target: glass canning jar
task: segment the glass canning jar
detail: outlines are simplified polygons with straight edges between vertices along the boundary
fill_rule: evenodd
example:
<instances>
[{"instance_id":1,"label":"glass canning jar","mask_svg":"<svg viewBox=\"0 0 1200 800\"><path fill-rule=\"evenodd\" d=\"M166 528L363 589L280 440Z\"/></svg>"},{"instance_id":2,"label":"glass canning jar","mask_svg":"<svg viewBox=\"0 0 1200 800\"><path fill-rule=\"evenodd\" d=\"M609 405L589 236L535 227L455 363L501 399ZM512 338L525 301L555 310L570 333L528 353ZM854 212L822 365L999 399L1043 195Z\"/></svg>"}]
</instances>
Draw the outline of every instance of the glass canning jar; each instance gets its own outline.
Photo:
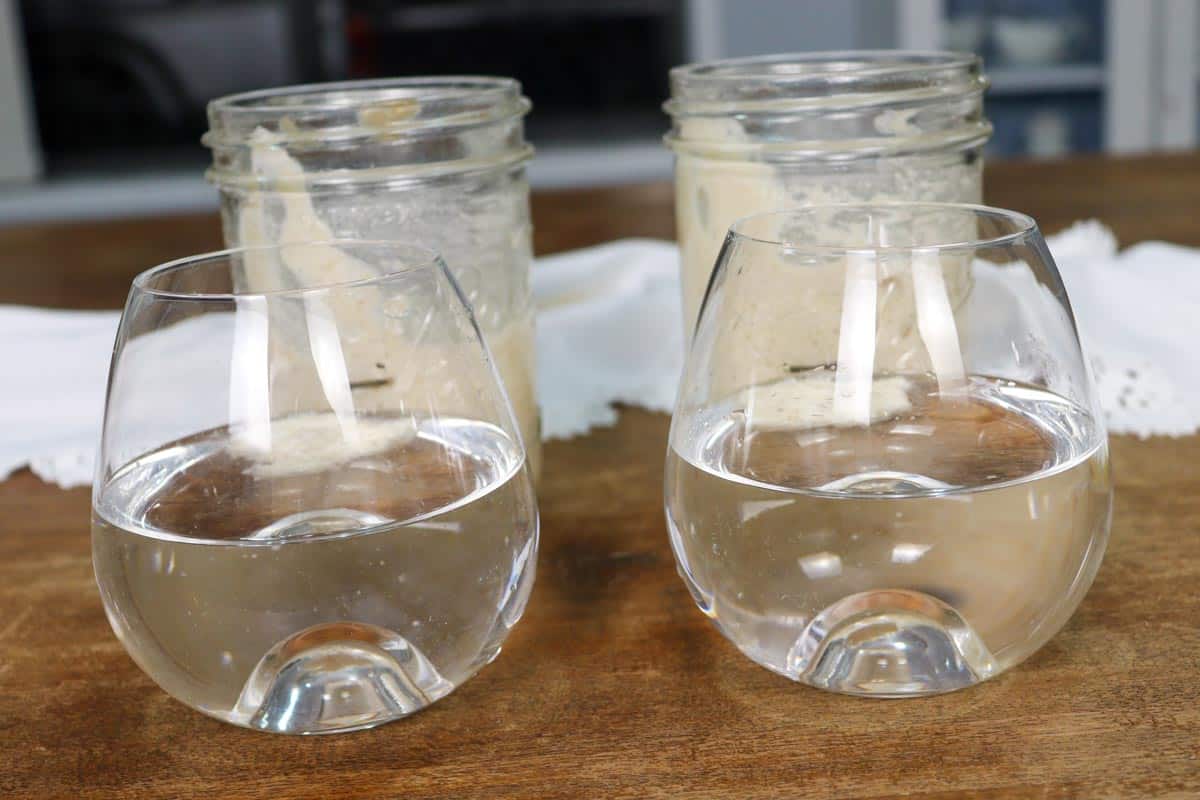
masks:
<instances>
[{"instance_id":1,"label":"glass canning jar","mask_svg":"<svg viewBox=\"0 0 1200 800\"><path fill-rule=\"evenodd\" d=\"M983 115L982 97L987 84L979 58L970 54L878 51L776 55L685 65L671 70L671 99L664 105L673 122L665 140L676 156L676 215L681 255L685 334L690 336L716 258L732 221L751 214L815 204L929 201L979 203L982 195L982 148L992 130ZM836 304L813 301L813 305L797 307L807 329L837 331ZM969 289L966 270L946 274L952 302L957 309ZM894 347L907 350L912 331L893 330ZM912 293L903 276L896 276L895 291L907 297ZM826 288L837 293L841 288L814 285L815 298ZM883 296L882 325L886 332L887 296ZM817 341L812 354L828 348Z\"/></svg>"},{"instance_id":2,"label":"glass canning jar","mask_svg":"<svg viewBox=\"0 0 1200 800\"><path fill-rule=\"evenodd\" d=\"M275 88L218 98L208 105L209 130L203 139L214 155L208 178L219 188L225 240L229 246L275 245L333 239L414 241L440 252L475 314L515 412L535 475L540 467L539 415L535 393L534 315L530 292L531 234L528 185L524 171L533 149L524 139L523 118L531 106L517 81L505 78L464 76L387 79ZM390 411L403 389L367 358L356 358L356 342L344 342L359 407ZM278 263L273 281L309 283L319 272L323 280L352 280L364 267L350 258L334 258L312 264ZM419 324L420 309L406 309L407 324ZM259 267L252 274L270 275L269 269Z\"/></svg>"}]
</instances>

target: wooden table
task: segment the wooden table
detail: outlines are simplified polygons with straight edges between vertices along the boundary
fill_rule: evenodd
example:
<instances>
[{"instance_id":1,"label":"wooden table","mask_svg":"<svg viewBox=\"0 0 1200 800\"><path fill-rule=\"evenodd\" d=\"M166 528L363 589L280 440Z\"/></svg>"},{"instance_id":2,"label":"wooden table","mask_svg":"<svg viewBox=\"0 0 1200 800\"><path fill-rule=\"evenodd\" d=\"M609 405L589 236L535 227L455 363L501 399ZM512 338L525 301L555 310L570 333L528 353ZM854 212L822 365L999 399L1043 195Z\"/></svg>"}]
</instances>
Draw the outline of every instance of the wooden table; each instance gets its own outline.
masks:
<instances>
[{"instance_id":1,"label":"wooden table","mask_svg":"<svg viewBox=\"0 0 1200 800\"><path fill-rule=\"evenodd\" d=\"M646 797L727 798L1200 797L1200 438L1112 441L1117 490L1112 543L1094 586L1068 627L1027 663L989 684L940 698L893 702L833 696L794 684L753 665L724 640L695 608L675 572L661 513L661 474L667 419L627 409L616 427L548 446L541 504L544 534L537 584L526 614L497 661L451 696L410 719L352 735L300 739L265 735L221 724L175 703L133 665L108 628L90 572L87 490L59 491L23 471L0 485L0 798ZM1096 216L1113 226L1124 245L1154 236L1200 246L1200 156L998 165L987 174L989 201L1031 212L1051 231L1079 217ZM0 230L0 301L75 307L116 307L133 273L165 259L217 246L216 219L199 217L39 226ZM538 251L547 252L629 235L673 236L668 185L540 195L535 200Z\"/></svg>"}]
</instances>

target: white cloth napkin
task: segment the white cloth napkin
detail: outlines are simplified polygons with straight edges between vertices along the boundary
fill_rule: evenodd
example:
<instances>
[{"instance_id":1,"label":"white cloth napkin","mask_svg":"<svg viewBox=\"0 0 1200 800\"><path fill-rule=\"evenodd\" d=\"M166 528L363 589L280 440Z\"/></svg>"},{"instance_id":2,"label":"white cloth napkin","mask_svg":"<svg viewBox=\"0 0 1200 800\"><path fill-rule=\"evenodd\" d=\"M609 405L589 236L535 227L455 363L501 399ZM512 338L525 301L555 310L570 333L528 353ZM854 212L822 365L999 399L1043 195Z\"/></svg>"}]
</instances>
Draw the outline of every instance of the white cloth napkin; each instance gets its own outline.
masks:
<instances>
[{"instance_id":1,"label":"white cloth napkin","mask_svg":"<svg viewBox=\"0 0 1200 800\"><path fill-rule=\"evenodd\" d=\"M617 416L611 404L621 402L667 412L672 410L684 350L677 247L673 243L651 240L629 239L536 260L532 282L537 308L537 389L543 417L543 438L561 438L583 433L593 426L614 424Z\"/></svg>"},{"instance_id":2,"label":"white cloth napkin","mask_svg":"<svg viewBox=\"0 0 1200 800\"><path fill-rule=\"evenodd\" d=\"M68 487L91 483L110 361L120 312L60 311L0 305L0 362L3 376L0 393L0 480L19 467L29 465L40 478Z\"/></svg>"},{"instance_id":3,"label":"white cloth napkin","mask_svg":"<svg viewBox=\"0 0 1200 800\"><path fill-rule=\"evenodd\" d=\"M1157 241L1138 243L1119 253L1114 235L1100 223L1089 220L1047 240L1063 277L1093 372L1109 432L1148 435L1185 436L1200 432L1200 355L1196 354L1200 333L1200 250Z\"/></svg>"},{"instance_id":4,"label":"white cloth napkin","mask_svg":"<svg viewBox=\"0 0 1200 800\"><path fill-rule=\"evenodd\" d=\"M536 260L532 282L538 309L538 388L545 438L568 437L615 421L614 401L670 412L682 359L682 330L678 275L678 251L673 243L630 239ZM1110 431L1117 433L1187 435L1200 431L1200 361L1193 352L1200 328L1200 251L1158 242L1141 243L1118 255L1114 235L1098 222L1084 222L1048 240L1065 280L1095 372ZM90 483L110 355L119 313L60 311L0 306L0 344L6 389L0 393L0 478L27 464L43 479L68 487Z\"/></svg>"}]
</instances>

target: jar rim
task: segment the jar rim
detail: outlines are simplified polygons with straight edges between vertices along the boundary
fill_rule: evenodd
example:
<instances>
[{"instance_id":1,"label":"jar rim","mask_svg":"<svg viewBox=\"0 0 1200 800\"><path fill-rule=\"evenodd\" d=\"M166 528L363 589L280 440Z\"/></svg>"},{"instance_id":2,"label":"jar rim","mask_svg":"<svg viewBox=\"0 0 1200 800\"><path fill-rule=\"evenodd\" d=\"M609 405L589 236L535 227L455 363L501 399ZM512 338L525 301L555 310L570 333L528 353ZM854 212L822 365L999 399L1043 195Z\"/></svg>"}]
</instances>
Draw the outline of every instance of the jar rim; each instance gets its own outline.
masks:
<instances>
[{"instance_id":1,"label":"jar rim","mask_svg":"<svg viewBox=\"0 0 1200 800\"><path fill-rule=\"evenodd\" d=\"M280 113L293 113L345 109L366 102L383 101L413 96L413 90L467 90L477 96L491 93L501 97L507 94L520 94L520 82L512 78L478 75L446 75L385 78L300 84L254 90L222 96L210 101L208 109L232 114L270 111ZM311 102L318 97L339 94L343 97L332 97L322 102Z\"/></svg>"},{"instance_id":2,"label":"jar rim","mask_svg":"<svg viewBox=\"0 0 1200 800\"><path fill-rule=\"evenodd\" d=\"M672 77L681 79L696 78L711 80L745 80L747 76L789 82L819 80L851 73L855 76L866 75L904 75L919 74L932 69L966 68L982 65L980 57L972 53L953 51L901 50L841 50L760 55L678 65L670 70Z\"/></svg>"},{"instance_id":3,"label":"jar rim","mask_svg":"<svg viewBox=\"0 0 1200 800\"><path fill-rule=\"evenodd\" d=\"M975 54L949 51L848 50L765 55L680 65L670 70L672 96L663 107L672 116L729 114L741 111L799 110L808 107L824 110L868 104L981 93L986 87L981 58Z\"/></svg>"},{"instance_id":4,"label":"jar rim","mask_svg":"<svg viewBox=\"0 0 1200 800\"><path fill-rule=\"evenodd\" d=\"M213 151L213 163L205 177L222 188L263 189L263 179L247 171L241 163L257 147L281 150L292 155L352 152L365 145L383 145L392 155L371 167L327 167L288 179L303 191L433 180L447 176L509 168L528 161L533 151L523 138L520 120L532 107L521 91L521 84L513 78L475 75L451 75L390 78L297 85L251 91L217 98L208 104L209 129L200 141ZM410 161L406 149L418 148L430 153L443 140L471 136L472 153ZM273 190L282 188L277 176L269 181Z\"/></svg>"},{"instance_id":5,"label":"jar rim","mask_svg":"<svg viewBox=\"0 0 1200 800\"><path fill-rule=\"evenodd\" d=\"M383 136L395 137L428 135L432 132L485 126L527 114L532 104L521 94L521 84L514 78L476 75L451 75L389 78L295 85L255 90L216 98L207 105L209 127L201 142L211 149L242 146L257 127L270 127L280 143L345 143L364 138ZM366 122L361 114L377 110L376 118ZM285 129L283 120L291 121L294 129Z\"/></svg>"}]
</instances>

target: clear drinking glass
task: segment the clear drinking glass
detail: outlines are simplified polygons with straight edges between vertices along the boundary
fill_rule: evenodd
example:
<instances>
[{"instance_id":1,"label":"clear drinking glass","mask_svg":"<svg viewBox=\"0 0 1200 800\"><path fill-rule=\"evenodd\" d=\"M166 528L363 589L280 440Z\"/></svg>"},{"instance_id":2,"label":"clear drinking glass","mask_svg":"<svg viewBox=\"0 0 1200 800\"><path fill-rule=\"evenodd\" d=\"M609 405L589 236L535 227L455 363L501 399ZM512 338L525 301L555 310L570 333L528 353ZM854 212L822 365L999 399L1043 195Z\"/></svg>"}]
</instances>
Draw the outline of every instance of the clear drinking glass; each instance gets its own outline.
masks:
<instances>
[{"instance_id":1,"label":"clear drinking glass","mask_svg":"<svg viewBox=\"0 0 1200 800\"><path fill-rule=\"evenodd\" d=\"M535 572L539 519L519 429L469 307L440 258L431 251L396 243L335 241L227 251L170 262L135 278L114 351L93 504L93 553L97 579L110 623L135 662L168 693L201 712L246 727L288 733L323 733L367 727L404 716L443 697L492 660L525 607ZM302 282L330 261L355 266L355 275L339 283Z\"/></svg>"},{"instance_id":2,"label":"clear drinking glass","mask_svg":"<svg viewBox=\"0 0 1200 800\"><path fill-rule=\"evenodd\" d=\"M1066 623L1095 576L1108 535L1111 495L1106 435L1063 285L1033 219L1012 212L954 203L817 207L745 217L731 227L709 284L680 387L668 448L665 491L670 535L679 570L699 606L750 659L795 680L838 692L877 696L911 696L954 690L991 678L1032 654Z\"/></svg>"}]
</instances>

